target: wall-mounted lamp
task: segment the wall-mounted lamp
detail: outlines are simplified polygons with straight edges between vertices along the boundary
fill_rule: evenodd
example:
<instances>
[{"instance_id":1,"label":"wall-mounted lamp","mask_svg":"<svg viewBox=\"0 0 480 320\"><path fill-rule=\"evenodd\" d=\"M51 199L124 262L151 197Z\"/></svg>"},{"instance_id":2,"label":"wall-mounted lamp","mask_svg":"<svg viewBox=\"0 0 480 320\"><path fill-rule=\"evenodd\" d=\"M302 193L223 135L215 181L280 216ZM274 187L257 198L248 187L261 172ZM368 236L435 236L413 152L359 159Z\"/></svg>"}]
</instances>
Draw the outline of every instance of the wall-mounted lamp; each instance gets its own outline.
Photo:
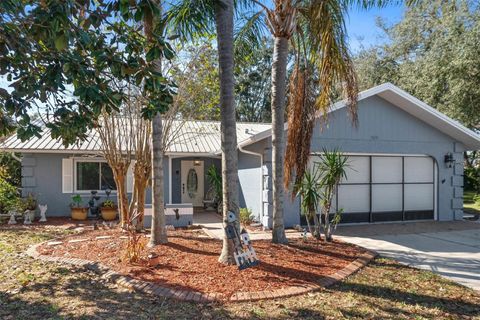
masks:
<instances>
[{"instance_id":1,"label":"wall-mounted lamp","mask_svg":"<svg viewBox=\"0 0 480 320\"><path fill-rule=\"evenodd\" d=\"M447 153L444 157L444 161L447 168L451 168L453 165L453 164L455 161L453 157L453 154L451 153Z\"/></svg>"},{"instance_id":2,"label":"wall-mounted lamp","mask_svg":"<svg viewBox=\"0 0 480 320\"><path fill-rule=\"evenodd\" d=\"M200 160L194 160L194 166L200 166L201 162L200 164Z\"/></svg>"}]
</instances>

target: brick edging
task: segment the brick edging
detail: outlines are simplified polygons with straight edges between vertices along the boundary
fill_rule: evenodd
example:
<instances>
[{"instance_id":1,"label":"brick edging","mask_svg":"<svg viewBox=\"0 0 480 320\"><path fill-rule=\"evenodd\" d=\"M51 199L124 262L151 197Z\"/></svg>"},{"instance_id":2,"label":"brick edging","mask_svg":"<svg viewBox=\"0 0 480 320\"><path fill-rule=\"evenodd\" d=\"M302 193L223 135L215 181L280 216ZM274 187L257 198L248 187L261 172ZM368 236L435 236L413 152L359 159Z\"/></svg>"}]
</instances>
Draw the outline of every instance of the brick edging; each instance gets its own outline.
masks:
<instances>
[{"instance_id":1,"label":"brick edging","mask_svg":"<svg viewBox=\"0 0 480 320\"><path fill-rule=\"evenodd\" d=\"M289 297L319 290L323 288L328 287L346 278L364 267L379 254L368 250L344 268L333 274L324 277L316 283L302 285L292 286L280 289L266 291L246 292L237 292L228 298L221 293L204 293L196 291L171 288L162 286L152 282L135 279L131 277L123 275L112 270L108 267L100 263L92 261L75 258L58 257L40 254L37 250L37 248L47 242L44 242L31 246L27 249L26 254L35 259L43 261L68 264L80 267L84 267L99 274L105 279L120 286L135 290L144 293L160 297L176 299L175 300L205 303L222 301L239 302L254 301L277 298Z\"/></svg>"}]
</instances>

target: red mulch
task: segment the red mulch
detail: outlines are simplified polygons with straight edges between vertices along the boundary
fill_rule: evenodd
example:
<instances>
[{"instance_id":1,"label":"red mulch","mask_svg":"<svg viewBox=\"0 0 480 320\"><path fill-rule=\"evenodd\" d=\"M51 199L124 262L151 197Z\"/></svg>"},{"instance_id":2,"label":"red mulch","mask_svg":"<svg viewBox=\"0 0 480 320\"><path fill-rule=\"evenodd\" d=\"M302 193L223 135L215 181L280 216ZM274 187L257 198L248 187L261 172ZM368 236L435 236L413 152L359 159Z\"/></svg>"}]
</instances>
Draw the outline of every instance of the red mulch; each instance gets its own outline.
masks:
<instances>
[{"instance_id":1,"label":"red mulch","mask_svg":"<svg viewBox=\"0 0 480 320\"><path fill-rule=\"evenodd\" d=\"M301 239L291 239L289 245L278 245L266 240L252 241L261 263L255 267L240 271L236 266L224 266L217 261L222 245L221 241L206 238L202 230L181 230L169 231L169 243L153 249L147 249L146 253L155 252L159 257L147 259L139 265L131 265L123 258L126 239L120 239L121 232L117 229L105 230L87 231L79 235L71 236L65 240L90 238L90 241L65 244L51 247L44 245L38 249L43 254L78 258L100 262L123 274L127 274L135 278L155 282L161 285L204 292L224 293L227 298L235 292L244 291L248 292L278 289L290 286L317 282L323 276L330 275L343 268L356 259L364 250L358 247L338 241L330 243L321 242L317 244L313 239L305 242ZM110 239L95 240L95 236L112 235Z\"/></svg>"}]
</instances>

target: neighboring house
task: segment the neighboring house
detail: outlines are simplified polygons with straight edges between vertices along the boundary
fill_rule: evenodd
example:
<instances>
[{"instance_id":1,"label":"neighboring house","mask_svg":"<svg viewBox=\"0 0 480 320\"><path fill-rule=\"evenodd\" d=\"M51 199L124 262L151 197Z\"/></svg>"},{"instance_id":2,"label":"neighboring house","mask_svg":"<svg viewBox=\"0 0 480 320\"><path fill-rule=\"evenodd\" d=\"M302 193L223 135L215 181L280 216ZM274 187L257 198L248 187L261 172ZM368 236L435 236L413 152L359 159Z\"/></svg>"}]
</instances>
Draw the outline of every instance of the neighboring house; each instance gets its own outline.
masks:
<instances>
[{"instance_id":1,"label":"neighboring house","mask_svg":"<svg viewBox=\"0 0 480 320\"><path fill-rule=\"evenodd\" d=\"M359 124L353 128L343 101L334 105L328 117L328 123L322 128L319 119L315 128L311 146L313 163L323 148L332 149L336 148L349 155L350 166L347 173L347 179L340 184L334 206L344 209L343 223L424 220L450 220L461 219L463 215L463 151L480 149L480 136L393 85L387 83L363 92L359 95L358 114ZM34 138L23 143L15 137L8 138L1 146L7 151L22 153L22 181L24 193L32 192L37 194L40 202L48 204L50 215L69 215L68 205L72 194L79 193L88 198L91 189L102 189L113 184L113 178L104 160L98 157L100 145L95 135L76 146L65 149L59 141L51 140L49 131L45 130L41 139ZM209 187L205 172L213 164L220 170L220 126L218 122L194 121L185 123L182 131L168 151L165 160L165 198L167 203L191 203L195 206L202 206L202 200ZM268 227L272 224L271 132L269 124L237 123L240 206L250 208L259 221ZM292 226L301 222L299 199L292 200L287 193L284 200L285 208L285 226ZM188 175L194 170L199 180L196 192L188 191ZM127 184L130 192L132 186L131 175ZM151 201L149 194L147 204Z\"/></svg>"}]
</instances>

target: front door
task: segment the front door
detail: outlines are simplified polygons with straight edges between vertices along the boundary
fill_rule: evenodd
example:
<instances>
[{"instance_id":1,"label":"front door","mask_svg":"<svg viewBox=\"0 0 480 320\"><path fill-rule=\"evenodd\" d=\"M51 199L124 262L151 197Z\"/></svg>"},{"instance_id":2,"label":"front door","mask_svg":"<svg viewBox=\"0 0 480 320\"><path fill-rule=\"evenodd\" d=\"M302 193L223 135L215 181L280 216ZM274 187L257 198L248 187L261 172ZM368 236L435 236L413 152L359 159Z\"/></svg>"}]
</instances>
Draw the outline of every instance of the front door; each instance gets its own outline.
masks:
<instances>
[{"instance_id":1,"label":"front door","mask_svg":"<svg viewBox=\"0 0 480 320\"><path fill-rule=\"evenodd\" d=\"M194 206L203 206L204 188L204 165L203 161L197 160L181 160L181 199L182 203L190 203Z\"/></svg>"}]
</instances>

